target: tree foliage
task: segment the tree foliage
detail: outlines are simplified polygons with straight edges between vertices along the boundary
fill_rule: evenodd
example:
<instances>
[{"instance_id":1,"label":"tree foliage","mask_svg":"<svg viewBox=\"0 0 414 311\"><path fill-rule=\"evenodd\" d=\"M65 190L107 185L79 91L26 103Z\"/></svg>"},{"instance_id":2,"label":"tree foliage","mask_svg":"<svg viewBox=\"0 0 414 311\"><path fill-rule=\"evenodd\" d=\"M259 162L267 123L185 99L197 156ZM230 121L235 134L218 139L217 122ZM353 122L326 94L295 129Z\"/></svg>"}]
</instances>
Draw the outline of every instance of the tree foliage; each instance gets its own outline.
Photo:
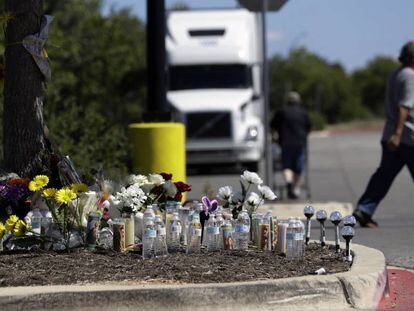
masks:
<instances>
[{"instance_id":1,"label":"tree foliage","mask_svg":"<svg viewBox=\"0 0 414 311\"><path fill-rule=\"evenodd\" d=\"M352 81L340 64L334 63L330 63L316 54L308 52L305 48L300 48L291 51L289 55L285 58L277 55L272 58L270 62L270 103L272 108L276 109L284 104L286 94L292 90L298 91L301 95L304 103L319 119L321 115L330 123L352 120L353 118L366 116L369 113L360 104L358 96L354 91Z\"/></svg>"},{"instance_id":2,"label":"tree foliage","mask_svg":"<svg viewBox=\"0 0 414 311\"><path fill-rule=\"evenodd\" d=\"M46 1L46 10L55 17L50 29L48 49L52 67L52 80L47 86L45 100L45 119L52 135L60 146L63 153L70 155L78 168L82 168L86 172L102 166L109 175L125 174L128 168L127 126L139 112L145 98L145 30L141 21L126 10L112 11L106 17L102 13L102 1L98 0Z\"/></svg>"},{"instance_id":3,"label":"tree foliage","mask_svg":"<svg viewBox=\"0 0 414 311\"><path fill-rule=\"evenodd\" d=\"M386 85L386 82L391 72L397 68L398 64L396 61L387 57L379 56L369 62L366 67L355 71L351 76L355 89L356 94L359 94L362 105L378 116L382 116L384 111L384 101Z\"/></svg>"}]
</instances>

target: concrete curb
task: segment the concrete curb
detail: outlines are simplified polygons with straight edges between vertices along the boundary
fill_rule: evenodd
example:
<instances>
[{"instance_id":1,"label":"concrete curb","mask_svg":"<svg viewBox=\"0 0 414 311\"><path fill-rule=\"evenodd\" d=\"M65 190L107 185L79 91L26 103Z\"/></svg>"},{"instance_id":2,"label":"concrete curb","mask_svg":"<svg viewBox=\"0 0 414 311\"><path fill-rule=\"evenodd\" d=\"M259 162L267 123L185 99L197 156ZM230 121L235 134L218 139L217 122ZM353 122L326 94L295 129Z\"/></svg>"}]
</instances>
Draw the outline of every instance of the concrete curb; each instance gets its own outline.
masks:
<instances>
[{"instance_id":1,"label":"concrete curb","mask_svg":"<svg viewBox=\"0 0 414 311\"><path fill-rule=\"evenodd\" d=\"M355 254L353 266L350 271L338 274L300 277L272 280L218 284L155 285L144 284L126 285L115 284L26 287L0 288L0 305L2 310L21 310L25 309L38 310L156 310L195 310L257 310L345 310L349 309L372 310L377 306L383 292L386 282L386 268L384 255L380 251L360 245L352 245Z\"/></svg>"}]
</instances>

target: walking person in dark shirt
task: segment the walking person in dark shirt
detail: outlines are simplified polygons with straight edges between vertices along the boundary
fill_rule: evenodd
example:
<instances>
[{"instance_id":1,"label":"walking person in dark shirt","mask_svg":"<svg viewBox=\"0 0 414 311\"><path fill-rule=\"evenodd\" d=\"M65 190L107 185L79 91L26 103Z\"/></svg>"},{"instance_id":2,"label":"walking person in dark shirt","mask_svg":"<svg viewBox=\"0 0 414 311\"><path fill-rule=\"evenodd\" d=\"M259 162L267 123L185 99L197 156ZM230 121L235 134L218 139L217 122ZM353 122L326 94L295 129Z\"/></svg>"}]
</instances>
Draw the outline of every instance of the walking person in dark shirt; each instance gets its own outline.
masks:
<instances>
[{"instance_id":1,"label":"walking person in dark shirt","mask_svg":"<svg viewBox=\"0 0 414 311\"><path fill-rule=\"evenodd\" d=\"M307 137L311 128L311 124L308 113L301 105L301 100L300 95L296 92L291 92L288 94L287 105L280 110L276 112L271 122L271 129L278 134L278 143L281 148L281 153L283 174L286 182L287 190L288 199L298 199L298 192L301 180L301 175L305 168L306 161Z\"/></svg>"},{"instance_id":2,"label":"walking person in dark shirt","mask_svg":"<svg viewBox=\"0 0 414 311\"><path fill-rule=\"evenodd\" d=\"M414 181L414 41L410 41L403 46L400 53L399 59L401 66L395 71L391 75L388 82L386 94L386 120L381 141L382 149L382 157L379 167L371 178L365 191L359 200L356 209L353 214L361 226L373 228L378 227L378 223L371 219L378 205L386 195L391 186L394 179L406 164Z\"/></svg>"}]
</instances>

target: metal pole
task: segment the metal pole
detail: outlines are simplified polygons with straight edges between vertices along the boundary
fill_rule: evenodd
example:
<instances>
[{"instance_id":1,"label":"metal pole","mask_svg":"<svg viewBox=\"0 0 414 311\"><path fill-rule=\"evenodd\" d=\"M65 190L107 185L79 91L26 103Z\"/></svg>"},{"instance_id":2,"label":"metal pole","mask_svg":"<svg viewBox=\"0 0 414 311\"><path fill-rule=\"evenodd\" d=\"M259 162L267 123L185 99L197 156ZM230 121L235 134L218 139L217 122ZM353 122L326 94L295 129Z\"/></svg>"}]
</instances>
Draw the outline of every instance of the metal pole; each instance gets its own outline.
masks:
<instances>
[{"instance_id":1,"label":"metal pole","mask_svg":"<svg viewBox=\"0 0 414 311\"><path fill-rule=\"evenodd\" d=\"M265 172L264 176L265 178L265 182L268 186L273 184L273 173L271 153L271 138L269 134L269 74L267 54L267 36L266 15L268 7L268 0L262 0L262 9L261 13L262 17L262 43L263 63L262 82L264 105L263 113L264 131L264 150Z\"/></svg>"},{"instance_id":2,"label":"metal pole","mask_svg":"<svg viewBox=\"0 0 414 311\"><path fill-rule=\"evenodd\" d=\"M166 62L165 35L166 31L165 12L165 0L147 0L147 88L148 92L147 113L143 118L147 121L165 121L169 118L170 108L166 100Z\"/></svg>"}]
</instances>

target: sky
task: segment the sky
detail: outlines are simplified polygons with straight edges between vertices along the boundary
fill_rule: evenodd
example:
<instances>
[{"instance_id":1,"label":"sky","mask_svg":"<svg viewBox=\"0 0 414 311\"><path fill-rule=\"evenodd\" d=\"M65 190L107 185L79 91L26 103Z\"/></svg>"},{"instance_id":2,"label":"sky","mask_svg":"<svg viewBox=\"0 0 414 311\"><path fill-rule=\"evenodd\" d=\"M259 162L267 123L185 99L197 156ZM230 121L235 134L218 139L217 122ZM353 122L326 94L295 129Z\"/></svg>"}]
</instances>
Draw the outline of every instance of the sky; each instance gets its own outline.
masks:
<instances>
[{"instance_id":1,"label":"sky","mask_svg":"<svg viewBox=\"0 0 414 311\"><path fill-rule=\"evenodd\" d=\"M268 13L267 20L269 55L278 54L287 55L290 49L302 46L332 62L340 62L349 73L366 65L368 61L379 55L397 58L401 46L408 40L414 40L414 27L413 22L414 0L289 0L280 11ZM146 9L146 0L106 0L106 11L110 7L120 8L127 7L131 8L132 12L145 21ZM237 0L184 0L192 8L229 8L238 6ZM166 7L172 6L177 0L166 0Z\"/></svg>"}]
</instances>

